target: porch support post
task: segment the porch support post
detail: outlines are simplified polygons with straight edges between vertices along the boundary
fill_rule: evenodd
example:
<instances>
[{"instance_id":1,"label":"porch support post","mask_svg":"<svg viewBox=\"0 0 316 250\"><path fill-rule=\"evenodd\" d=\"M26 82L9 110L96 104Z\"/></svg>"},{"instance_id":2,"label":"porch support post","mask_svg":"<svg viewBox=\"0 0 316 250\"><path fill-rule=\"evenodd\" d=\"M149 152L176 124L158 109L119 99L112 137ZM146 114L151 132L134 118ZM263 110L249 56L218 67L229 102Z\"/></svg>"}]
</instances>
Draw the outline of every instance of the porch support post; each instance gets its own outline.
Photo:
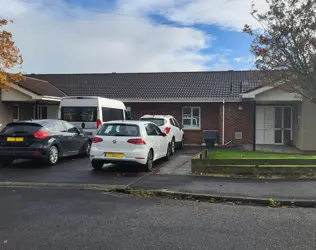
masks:
<instances>
[{"instance_id":1,"label":"porch support post","mask_svg":"<svg viewBox=\"0 0 316 250\"><path fill-rule=\"evenodd\" d=\"M252 100L253 116L252 115L253 120L252 125L253 125L253 129L252 133L253 131L252 142L252 151L256 151L256 101L254 100Z\"/></svg>"}]
</instances>

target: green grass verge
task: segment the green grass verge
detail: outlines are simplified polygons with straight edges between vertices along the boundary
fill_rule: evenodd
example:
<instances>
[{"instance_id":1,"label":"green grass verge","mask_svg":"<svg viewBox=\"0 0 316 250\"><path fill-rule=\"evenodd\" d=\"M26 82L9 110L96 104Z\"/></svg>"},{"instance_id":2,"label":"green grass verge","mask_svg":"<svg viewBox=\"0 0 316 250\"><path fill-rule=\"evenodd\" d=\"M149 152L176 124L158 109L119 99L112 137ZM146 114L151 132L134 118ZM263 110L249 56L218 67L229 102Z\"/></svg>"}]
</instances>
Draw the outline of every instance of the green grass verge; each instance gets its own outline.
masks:
<instances>
[{"instance_id":1,"label":"green grass verge","mask_svg":"<svg viewBox=\"0 0 316 250\"><path fill-rule=\"evenodd\" d=\"M310 155L290 154L271 153L261 152L240 151L222 150L218 150L220 151L215 151L208 154L208 158L213 159L316 159L316 155Z\"/></svg>"}]
</instances>

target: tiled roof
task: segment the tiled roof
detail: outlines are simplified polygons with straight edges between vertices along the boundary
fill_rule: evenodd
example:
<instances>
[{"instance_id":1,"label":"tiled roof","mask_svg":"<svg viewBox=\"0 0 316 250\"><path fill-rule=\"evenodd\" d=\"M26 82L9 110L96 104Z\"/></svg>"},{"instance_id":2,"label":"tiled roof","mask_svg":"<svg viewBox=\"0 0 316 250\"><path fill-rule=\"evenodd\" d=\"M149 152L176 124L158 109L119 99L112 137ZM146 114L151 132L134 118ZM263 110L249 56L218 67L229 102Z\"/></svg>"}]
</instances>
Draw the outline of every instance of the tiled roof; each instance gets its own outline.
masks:
<instances>
[{"instance_id":1,"label":"tiled roof","mask_svg":"<svg viewBox=\"0 0 316 250\"><path fill-rule=\"evenodd\" d=\"M98 74L32 74L31 77L41 79L52 83L69 96L83 95L98 96L117 99L199 99L216 98L239 98L241 93L247 92L260 86L259 73L252 71L223 71L221 72L177 72L145 73L120 73Z\"/></svg>"},{"instance_id":2,"label":"tiled roof","mask_svg":"<svg viewBox=\"0 0 316 250\"><path fill-rule=\"evenodd\" d=\"M47 81L34 78L30 77L25 77L22 81L18 83L19 86L31 92L41 96L46 96L63 97L67 95L60 90L54 85Z\"/></svg>"}]
</instances>

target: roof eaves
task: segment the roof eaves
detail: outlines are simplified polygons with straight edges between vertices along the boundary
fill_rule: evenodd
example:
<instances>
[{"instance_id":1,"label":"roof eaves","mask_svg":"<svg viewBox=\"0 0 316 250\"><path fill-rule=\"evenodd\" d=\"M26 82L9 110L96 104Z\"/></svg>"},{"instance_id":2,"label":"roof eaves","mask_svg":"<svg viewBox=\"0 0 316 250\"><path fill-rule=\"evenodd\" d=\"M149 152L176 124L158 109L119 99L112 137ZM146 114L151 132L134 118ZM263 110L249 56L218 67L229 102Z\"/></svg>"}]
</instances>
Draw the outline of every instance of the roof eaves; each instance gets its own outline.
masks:
<instances>
[{"instance_id":1,"label":"roof eaves","mask_svg":"<svg viewBox=\"0 0 316 250\"><path fill-rule=\"evenodd\" d=\"M211 102L215 103L222 102L241 102L241 98L228 98L222 97L224 98L172 98L150 99L140 99L136 98L130 99L118 98L122 101L126 103L132 103L136 102L145 103L163 103L168 102L183 103L181 102L190 103L198 103Z\"/></svg>"}]
</instances>

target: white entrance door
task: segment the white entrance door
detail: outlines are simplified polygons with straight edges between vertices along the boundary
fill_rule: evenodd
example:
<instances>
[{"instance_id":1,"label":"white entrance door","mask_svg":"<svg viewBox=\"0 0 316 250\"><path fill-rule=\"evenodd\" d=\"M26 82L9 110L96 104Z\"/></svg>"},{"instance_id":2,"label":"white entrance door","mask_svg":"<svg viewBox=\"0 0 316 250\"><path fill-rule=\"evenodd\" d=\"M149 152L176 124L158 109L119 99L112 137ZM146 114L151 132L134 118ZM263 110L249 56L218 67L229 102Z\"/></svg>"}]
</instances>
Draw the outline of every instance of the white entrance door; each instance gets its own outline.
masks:
<instances>
[{"instance_id":1,"label":"white entrance door","mask_svg":"<svg viewBox=\"0 0 316 250\"><path fill-rule=\"evenodd\" d=\"M256 144L284 144L291 140L292 136L292 110L291 106L257 106L256 111Z\"/></svg>"},{"instance_id":2,"label":"white entrance door","mask_svg":"<svg viewBox=\"0 0 316 250\"><path fill-rule=\"evenodd\" d=\"M257 106L256 111L256 143L259 144L274 144L274 107L272 106Z\"/></svg>"}]
</instances>

